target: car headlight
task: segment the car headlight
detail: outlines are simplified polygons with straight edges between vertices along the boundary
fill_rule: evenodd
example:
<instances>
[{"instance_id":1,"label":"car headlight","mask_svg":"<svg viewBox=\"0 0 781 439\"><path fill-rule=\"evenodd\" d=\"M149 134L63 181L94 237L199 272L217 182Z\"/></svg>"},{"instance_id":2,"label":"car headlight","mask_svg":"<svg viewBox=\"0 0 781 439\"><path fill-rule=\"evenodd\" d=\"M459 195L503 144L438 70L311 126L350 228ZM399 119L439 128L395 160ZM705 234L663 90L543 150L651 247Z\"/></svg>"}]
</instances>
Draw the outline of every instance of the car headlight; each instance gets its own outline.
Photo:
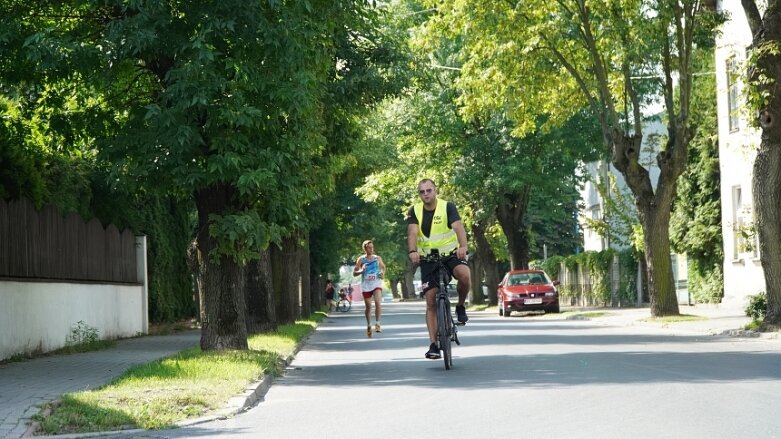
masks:
<instances>
[{"instance_id":1,"label":"car headlight","mask_svg":"<svg viewBox=\"0 0 781 439\"><path fill-rule=\"evenodd\" d=\"M547 297L551 297L556 295L556 292L554 291L550 291L552 292L546 292L545 295Z\"/></svg>"}]
</instances>

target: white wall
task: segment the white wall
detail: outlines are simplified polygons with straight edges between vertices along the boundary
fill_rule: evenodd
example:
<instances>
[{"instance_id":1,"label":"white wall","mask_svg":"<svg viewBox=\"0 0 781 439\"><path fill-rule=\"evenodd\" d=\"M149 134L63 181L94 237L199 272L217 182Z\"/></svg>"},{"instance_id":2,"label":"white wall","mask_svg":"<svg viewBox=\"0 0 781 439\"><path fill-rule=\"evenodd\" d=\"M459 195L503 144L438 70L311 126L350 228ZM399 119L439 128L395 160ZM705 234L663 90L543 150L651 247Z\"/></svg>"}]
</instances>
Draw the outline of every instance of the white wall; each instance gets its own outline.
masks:
<instances>
[{"instance_id":1,"label":"white wall","mask_svg":"<svg viewBox=\"0 0 781 439\"><path fill-rule=\"evenodd\" d=\"M765 290L764 276L759 261L758 256L749 251L744 251L735 245L735 216L742 216L744 221L751 223L752 196L751 191L752 168L756 146L760 140L758 131L747 126L745 110L741 113L737 130L731 130L729 124L727 73L727 60L733 57L742 67L746 59L746 49L751 43L751 35L742 6L737 0L719 1L718 8L729 11L731 19L722 26L721 35L717 37L717 45L715 57L717 88L719 146L721 179L722 227L724 246L724 298L722 303L726 306L743 307L748 296ZM739 188L741 195L742 212L735 212L736 192ZM739 84L739 96L744 97L743 84ZM740 71L745 73L745 68L741 67Z\"/></svg>"},{"instance_id":2,"label":"white wall","mask_svg":"<svg viewBox=\"0 0 781 439\"><path fill-rule=\"evenodd\" d=\"M145 236L136 236L136 252L138 268L138 285L50 282L0 281L0 360L9 358L15 354L38 351L46 352L64 347L66 339L75 325L80 321L98 330L99 339L113 339L134 336L148 332L148 307L147 246Z\"/></svg>"},{"instance_id":3,"label":"white wall","mask_svg":"<svg viewBox=\"0 0 781 439\"><path fill-rule=\"evenodd\" d=\"M117 285L0 281L0 359L8 358L14 354L39 350L46 352L63 347L72 327L79 321L98 329L101 340L133 336L147 331L144 326L146 317L141 311L147 305L143 285Z\"/></svg>"}]
</instances>

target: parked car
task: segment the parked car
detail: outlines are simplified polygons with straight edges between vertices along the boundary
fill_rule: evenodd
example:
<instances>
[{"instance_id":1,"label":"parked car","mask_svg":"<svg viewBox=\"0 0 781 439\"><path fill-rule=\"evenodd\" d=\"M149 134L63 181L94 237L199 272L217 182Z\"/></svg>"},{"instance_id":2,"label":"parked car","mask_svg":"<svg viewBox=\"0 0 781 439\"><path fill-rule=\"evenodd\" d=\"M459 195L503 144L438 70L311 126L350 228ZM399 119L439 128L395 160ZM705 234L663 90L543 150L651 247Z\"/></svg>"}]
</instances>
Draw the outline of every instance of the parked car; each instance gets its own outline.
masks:
<instances>
[{"instance_id":1,"label":"parked car","mask_svg":"<svg viewBox=\"0 0 781 439\"><path fill-rule=\"evenodd\" d=\"M543 270L512 270L506 274L498 286L497 295L500 316L510 317L512 311L522 311L543 310L547 312L556 313L560 312L559 298L557 289L558 281L552 281Z\"/></svg>"}]
</instances>

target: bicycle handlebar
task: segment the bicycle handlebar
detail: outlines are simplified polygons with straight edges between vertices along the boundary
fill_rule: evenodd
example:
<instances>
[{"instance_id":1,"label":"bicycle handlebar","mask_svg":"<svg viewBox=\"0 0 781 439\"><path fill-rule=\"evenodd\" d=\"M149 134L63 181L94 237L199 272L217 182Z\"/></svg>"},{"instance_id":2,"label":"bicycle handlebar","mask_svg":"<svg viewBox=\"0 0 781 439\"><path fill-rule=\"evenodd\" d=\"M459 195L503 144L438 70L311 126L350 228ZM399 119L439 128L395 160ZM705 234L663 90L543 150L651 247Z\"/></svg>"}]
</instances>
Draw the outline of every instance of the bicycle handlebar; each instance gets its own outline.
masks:
<instances>
[{"instance_id":1,"label":"bicycle handlebar","mask_svg":"<svg viewBox=\"0 0 781 439\"><path fill-rule=\"evenodd\" d=\"M444 255L437 252L433 252L427 255L423 255L421 254L419 258L420 262L438 263L452 257L457 257L456 250L454 250ZM468 257L468 252L467 255Z\"/></svg>"}]
</instances>

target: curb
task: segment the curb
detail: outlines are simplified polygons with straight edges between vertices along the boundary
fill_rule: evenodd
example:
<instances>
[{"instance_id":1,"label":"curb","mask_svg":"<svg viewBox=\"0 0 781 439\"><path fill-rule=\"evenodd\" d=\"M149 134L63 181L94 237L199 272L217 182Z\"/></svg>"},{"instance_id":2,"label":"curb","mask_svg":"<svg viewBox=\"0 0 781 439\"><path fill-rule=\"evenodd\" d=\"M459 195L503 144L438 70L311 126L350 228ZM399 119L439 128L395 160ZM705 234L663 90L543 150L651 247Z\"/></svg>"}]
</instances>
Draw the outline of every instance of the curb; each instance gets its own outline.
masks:
<instances>
[{"instance_id":1,"label":"curb","mask_svg":"<svg viewBox=\"0 0 781 439\"><path fill-rule=\"evenodd\" d=\"M779 339L779 332L767 333L749 330L739 329L731 329L722 331L719 335L729 336L734 337L753 338L772 339Z\"/></svg>"}]
</instances>

